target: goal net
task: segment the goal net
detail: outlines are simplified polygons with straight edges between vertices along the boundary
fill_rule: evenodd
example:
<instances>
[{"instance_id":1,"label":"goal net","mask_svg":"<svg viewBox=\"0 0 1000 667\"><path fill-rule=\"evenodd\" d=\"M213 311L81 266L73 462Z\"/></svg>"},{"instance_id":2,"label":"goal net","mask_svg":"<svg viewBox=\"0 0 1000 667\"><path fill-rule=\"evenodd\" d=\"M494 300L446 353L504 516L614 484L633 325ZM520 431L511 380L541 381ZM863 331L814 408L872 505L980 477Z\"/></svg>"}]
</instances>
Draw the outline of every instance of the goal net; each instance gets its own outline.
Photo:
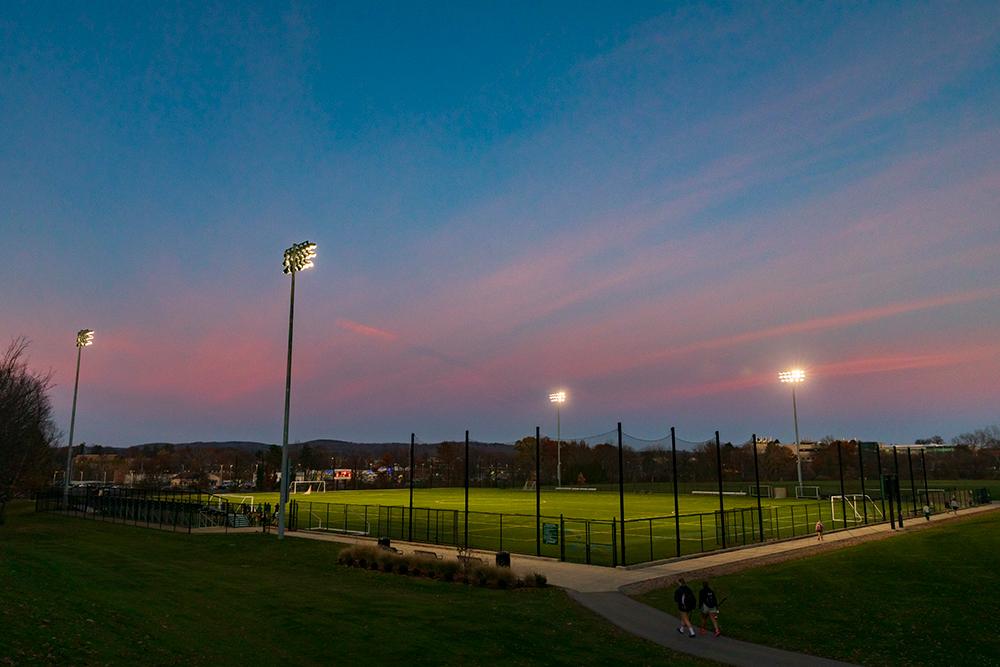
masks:
<instances>
[{"instance_id":1,"label":"goal net","mask_svg":"<svg viewBox=\"0 0 1000 667\"><path fill-rule=\"evenodd\" d=\"M770 485L759 485L759 496L763 498L773 498L774 496L773 487ZM747 495L753 497L757 497L758 493L757 490L757 485L748 485Z\"/></svg>"},{"instance_id":2,"label":"goal net","mask_svg":"<svg viewBox=\"0 0 1000 667\"><path fill-rule=\"evenodd\" d=\"M293 481L291 484L290 494L297 494L308 495L314 492L326 492L326 481Z\"/></svg>"},{"instance_id":3,"label":"goal net","mask_svg":"<svg viewBox=\"0 0 1000 667\"><path fill-rule=\"evenodd\" d=\"M212 495L210 505L217 505L218 509L223 510L228 506L229 509L236 509L245 506L253 510L254 504L254 497L249 495L245 496L229 495L224 496L220 495Z\"/></svg>"},{"instance_id":4,"label":"goal net","mask_svg":"<svg viewBox=\"0 0 1000 667\"><path fill-rule=\"evenodd\" d=\"M844 516L838 516L838 509L841 505L842 500L847 512L848 517L853 516L853 521L862 521L864 517L863 513L866 512L866 506L874 518L885 518L879 506L872 499L869 495L855 494L847 495L832 495L830 499L831 501L831 516L833 521L844 521Z\"/></svg>"},{"instance_id":5,"label":"goal net","mask_svg":"<svg viewBox=\"0 0 1000 667\"><path fill-rule=\"evenodd\" d=\"M534 480L527 480L524 485L523 490L535 490L536 488L536 481Z\"/></svg>"},{"instance_id":6,"label":"goal net","mask_svg":"<svg viewBox=\"0 0 1000 667\"><path fill-rule=\"evenodd\" d=\"M797 499L813 499L820 500L820 486L797 486L795 489Z\"/></svg>"}]
</instances>

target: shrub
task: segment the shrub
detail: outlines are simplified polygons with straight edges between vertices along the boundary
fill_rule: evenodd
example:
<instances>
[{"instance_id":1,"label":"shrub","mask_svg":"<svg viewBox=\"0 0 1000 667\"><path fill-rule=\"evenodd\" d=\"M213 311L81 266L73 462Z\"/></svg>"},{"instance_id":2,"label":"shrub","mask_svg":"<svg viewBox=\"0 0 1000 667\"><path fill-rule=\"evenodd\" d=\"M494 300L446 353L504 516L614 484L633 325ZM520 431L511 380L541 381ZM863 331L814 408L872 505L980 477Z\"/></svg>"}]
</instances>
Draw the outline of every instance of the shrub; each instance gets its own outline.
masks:
<instances>
[{"instance_id":1,"label":"shrub","mask_svg":"<svg viewBox=\"0 0 1000 667\"><path fill-rule=\"evenodd\" d=\"M409 554L400 554L392 551L365 545L353 545L340 551L336 561L342 565L404 575L422 576L449 582L457 582L500 589L509 589L526 586L544 587L547 583L544 575L534 573L522 579L517 578L509 568L502 568L486 564L473 564L469 561L462 562L450 559L442 560Z\"/></svg>"}]
</instances>

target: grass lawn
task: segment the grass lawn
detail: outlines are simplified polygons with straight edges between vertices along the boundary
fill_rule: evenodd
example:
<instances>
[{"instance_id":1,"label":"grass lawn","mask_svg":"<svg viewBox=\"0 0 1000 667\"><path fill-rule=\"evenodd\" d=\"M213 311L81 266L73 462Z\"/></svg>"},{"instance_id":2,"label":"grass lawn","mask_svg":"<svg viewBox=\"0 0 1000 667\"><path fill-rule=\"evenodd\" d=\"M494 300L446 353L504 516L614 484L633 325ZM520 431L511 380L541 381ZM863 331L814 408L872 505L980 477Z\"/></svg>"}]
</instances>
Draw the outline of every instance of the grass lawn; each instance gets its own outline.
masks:
<instances>
[{"instance_id":1,"label":"grass lawn","mask_svg":"<svg viewBox=\"0 0 1000 667\"><path fill-rule=\"evenodd\" d=\"M289 537L282 544L272 535L186 535L33 512L31 503L8 504L6 525L0 526L0 664L289 665L371 664L439 665L446 664L579 665L583 664L708 665L625 634L571 601L558 589L497 591L341 567L335 564L337 545Z\"/></svg>"},{"instance_id":2,"label":"grass lawn","mask_svg":"<svg viewBox=\"0 0 1000 667\"><path fill-rule=\"evenodd\" d=\"M715 579L712 584L721 598L729 597L719 618L725 634L746 640L867 665L996 665L1000 659L1000 637L991 623L1000 615L1000 579L996 571L1000 549L1000 513L993 513L808 558L767 566ZM645 603L674 612L673 590L658 590L639 597Z\"/></svg>"}]
</instances>

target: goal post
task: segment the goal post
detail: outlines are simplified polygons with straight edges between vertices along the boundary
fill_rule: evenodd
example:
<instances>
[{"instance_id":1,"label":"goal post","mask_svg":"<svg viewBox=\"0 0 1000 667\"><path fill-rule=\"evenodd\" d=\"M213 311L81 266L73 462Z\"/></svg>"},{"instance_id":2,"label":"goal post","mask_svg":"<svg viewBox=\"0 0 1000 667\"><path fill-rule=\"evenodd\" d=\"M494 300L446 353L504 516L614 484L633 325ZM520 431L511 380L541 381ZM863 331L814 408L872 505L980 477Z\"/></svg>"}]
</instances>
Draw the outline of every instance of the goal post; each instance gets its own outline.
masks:
<instances>
[{"instance_id":1,"label":"goal post","mask_svg":"<svg viewBox=\"0 0 1000 667\"><path fill-rule=\"evenodd\" d=\"M762 498L774 498L774 493L773 486L761 484L759 487L759 496ZM747 489L747 495L753 497L757 497L757 485L749 485Z\"/></svg>"},{"instance_id":2,"label":"goal post","mask_svg":"<svg viewBox=\"0 0 1000 667\"><path fill-rule=\"evenodd\" d=\"M535 490L536 488L536 481L532 479L533 480L527 480L524 485L523 490L527 491L530 490Z\"/></svg>"},{"instance_id":3,"label":"goal post","mask_svg":"<svg viewBox=\"0 0 1000 667\"><path fill-rule=\"evenodd\" d=\"M803 485L805 486L796 486L795 489L796 499L813 499L818 500L821 498L819 486Z\"/></svg>"},{"instance_id":4,"label":"goal post","mask_svg":"<svg viewBox=\"0 0 1000 667\"><path fill-rule=\"evenodd\" d=\"M290 493L306 495L316 492L326 492L326 481L322 480L317 481L295 481L291 482L291 486Z\"/></svg>"},{"instance_id":5,"label":"goal post","mask_svg":"<svg viewBox=\"0 0 1000 667\"><path fill-rule=\"evenodd\" d=\"M878 518L884 519L884 515L879 506L868 494L849 494L847 495L832 495L830 499L831 503L831 517L833 521L843 521L845 517L838 517L837 512L837 508L842 501L847 510L849 517L852 512L854 516L854 521L862 521L864 517L865 506L872 511L872 516ZM859 503L863 504L859 511Z\"/></svg>"}]
</instances>

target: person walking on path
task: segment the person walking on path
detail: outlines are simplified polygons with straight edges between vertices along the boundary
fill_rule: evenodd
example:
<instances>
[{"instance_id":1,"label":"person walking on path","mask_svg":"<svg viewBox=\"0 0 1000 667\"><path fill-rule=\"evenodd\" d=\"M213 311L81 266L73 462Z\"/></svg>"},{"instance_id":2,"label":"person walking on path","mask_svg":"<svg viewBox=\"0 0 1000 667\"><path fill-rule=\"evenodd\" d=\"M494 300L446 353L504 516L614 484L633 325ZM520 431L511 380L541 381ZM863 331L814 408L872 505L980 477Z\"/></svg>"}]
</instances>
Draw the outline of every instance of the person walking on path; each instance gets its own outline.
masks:
<instances>
[{"instance_id":1,"label":"person walking on path","mask_svg":"<svg viewBox=\"0 0 1000 667\"><path fill-rule=\"evenodd\" d=\"M690 638L694 638L696 634L690 619L689 614L695 607L696 599L692 589L688 586L683 578L679 578L678 583L678 587L675 592L674 598L678 608L680 616L681 624L677 629L679 633L684 634L686 630Z\"/></svg>"},{"instance_id":2,"label":"person walking on path","mask_svg":"<svg viewBox=\"0 0 1000 667\"><path fill-rule=\"evenodd\" d=\"M929 521L931 513L931 509L929 505L925 503L923 507L923 512L926 520Z\"/></svg>"},{"instance_id":3,"label":"person walking on path","mask_svg":"<svg viewBox=\"0 0 1000 667\"><path fill-rule=\"evenodd\" d=\"M817 535L817 541L823 541L823 536L824 526L821 520L817 520L815 527L815 531Z\"/></svg>"},{"instance_id":4,"label":"person walking on path","mask_svg":"<svg viewBox=\"0 0 1000 667\"><path fill-rule=\"evenodd\" d=\"M719 605L715 592L709 586L708 581L703 581L703 585L699 593L699 603L701 614L701 624L700 628L703 635L706 631L706 619L710 619L714 627L714 636L718 638L721 634L721 630L718 623Z\"/></svg>"},{"instance_id":5,"label":"person walking on path","mask_svg":"<svg viewBox=\"0 0 1000 667\"><path fill-rule=\"evenodd\" d=\"M953 514L957 514L958 509L959 505L956 495L952 495L951 499L949 504Z\"/></svg>"}]
</instances>

